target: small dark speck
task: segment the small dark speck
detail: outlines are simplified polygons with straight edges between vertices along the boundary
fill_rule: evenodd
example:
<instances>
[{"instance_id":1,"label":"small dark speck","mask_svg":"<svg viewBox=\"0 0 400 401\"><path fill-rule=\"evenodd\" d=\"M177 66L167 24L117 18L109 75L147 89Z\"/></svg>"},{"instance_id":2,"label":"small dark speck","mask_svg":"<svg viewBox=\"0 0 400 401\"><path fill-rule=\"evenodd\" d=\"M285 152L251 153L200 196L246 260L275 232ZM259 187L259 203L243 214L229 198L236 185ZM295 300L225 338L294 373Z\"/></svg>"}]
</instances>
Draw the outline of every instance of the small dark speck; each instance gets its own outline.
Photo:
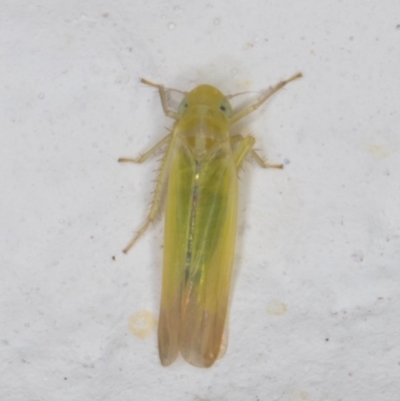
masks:
<instances>
[{"instance_id":1,"label":"small dark speck","mask_svg":"<svg viewBox=\"0 0 400 401\"><path fill-rule=\"evenodd\" d=\"M325 341L328 342L329 342L329 338L326 338Z\"/></svg>"},{"instance_id":2,"label":"small dark speck","mask_svg":"<svg viewBox=\"0 0 400 401\"><path fill-rule=\"evenodd\" d=\"M107 12L106 12L101 15L105 18L108 18L110 14Z\"/></svg>"},{"instance_id":3,"label":"small dark speck","mask_svg":"<svg viewBox=\"0 0 400 401\"><path fill-rule=\"evenodd\" d=\"M68 378L66 377L64 377L64 380L68 380Z\"/></svg>"},{"instance_id":4,"label":"small dark speck","mask_svg":"<svg viewBox=\"0 0 400 401\"><path fill-rule=\"evenodd\" d=\"M284 161L283 161L285 165L286 165L290 164L290 160L288 159L284 159Z\"/></svg>"},{"instance_id":5,"label":"small dark speck","mask_svg":"<svg viewBox=\"0 0 400 401\"><path fill-rule=\"evenodd\" d=\"M115 261L116 259L116 257L114 256L112 256L112 260Z\"/></svg>"},{"instance_id":6,"label":"small dark speck","mask_svg":"<svg viewBox=\"0 0 400 401\"><path fill-rule=\"evenodd\" d=\"M363 261L363 254L360 252L356 252L352 254L351 257L353 261L360 263Z\"/></svg>"},{"instance_id":7,"label":"small dark speck","mask_svg":"<svg viewBox=\"0 0 400 401\"><path fill-rule=\"evenodd\" d=\"M400 24L397 24L396 29L400 29Z\"/></svg>"}]
</instances>

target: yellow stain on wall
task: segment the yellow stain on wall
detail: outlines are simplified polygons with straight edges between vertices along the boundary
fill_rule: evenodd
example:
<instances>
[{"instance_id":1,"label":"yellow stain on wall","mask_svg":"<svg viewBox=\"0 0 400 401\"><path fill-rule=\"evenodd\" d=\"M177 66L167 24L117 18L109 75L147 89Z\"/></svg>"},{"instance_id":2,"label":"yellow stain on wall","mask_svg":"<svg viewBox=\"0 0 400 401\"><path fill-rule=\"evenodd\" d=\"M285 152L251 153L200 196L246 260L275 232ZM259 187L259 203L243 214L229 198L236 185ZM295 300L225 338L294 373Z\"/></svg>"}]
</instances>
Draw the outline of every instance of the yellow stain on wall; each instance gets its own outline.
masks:
<instances>
[{"instance_id":1,"label":"yellow stain on wall","mask_svg":"<svg viewBox=\"0 0 400 401\"><path fill-rule=\"evenodd\" d=\"M305 391L299 390L295 390L291 395L290 401L311 401L310 395Z\"/></svg>"},{"instance_id":2,"label":"yellow stain on wall","mask_svg":"<svg viewBox=\"0 0 400 401\"><path fill-rule=\"evenodd\" d=\"M384 148L383 146L377 145L373 145L367 148L368 151L375 160L379 160L384 158L388 156L389 155L389 151Z\"/></svg>"},{"instance_id":3,"label":"yellow stain on wall","mask_svg":"<svg viewBox=\"0 0 400 401\"><path fill-rule=\"evenodd\" d=\"M150 312L146 310L142 310L137 313L129 318L128 327L132 334L140 339L144 339L150 335L152 331L156 328L157 324L157 320L155 316Z\"/></svg>"},{"instance_id":4,"label":"yellow stain on wall","mask_svg":"<svg viewBox=\"0 0 400 401\"><path fill-rule=\"evenodd\" d=\"M273 316L280 316L286 314L287 310L287 305L282 302L277 300L273 300L267 304L267 311L268 315Z\"/></svg>"}]
</instances>

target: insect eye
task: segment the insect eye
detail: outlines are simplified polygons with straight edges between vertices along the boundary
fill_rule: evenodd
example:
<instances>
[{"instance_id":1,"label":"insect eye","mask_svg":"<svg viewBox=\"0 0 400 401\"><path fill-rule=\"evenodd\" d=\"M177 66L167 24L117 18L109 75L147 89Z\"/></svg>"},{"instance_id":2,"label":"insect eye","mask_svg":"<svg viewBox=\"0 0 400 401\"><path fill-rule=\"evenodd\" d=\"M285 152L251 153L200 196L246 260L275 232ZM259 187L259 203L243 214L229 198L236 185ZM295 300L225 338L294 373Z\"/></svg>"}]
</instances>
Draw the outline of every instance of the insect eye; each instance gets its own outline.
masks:
<instances>
[{"instance_id":1,"label":"insect eye","mask_svg":"<svg viewBox=\"0 0 400 401\"><path fill-rule=\"evenodd\" d=\"M220 111L225 114L228 118L230 118L232 114L232 110L230 105L228 101L225 98L220 104L220 108L219 106Z\"/></svg>"},{"instance_id":2,"label":"insect eye","mask_svg":"<svg viewBox=\"0 0 400 401\"><path fill-rule=\"evenodd\" d=\"M187 108L188 110L188 102L186 98L183 98L181 102L178 109L178 113L183 113Z\"/></svg>"}]
</instances>

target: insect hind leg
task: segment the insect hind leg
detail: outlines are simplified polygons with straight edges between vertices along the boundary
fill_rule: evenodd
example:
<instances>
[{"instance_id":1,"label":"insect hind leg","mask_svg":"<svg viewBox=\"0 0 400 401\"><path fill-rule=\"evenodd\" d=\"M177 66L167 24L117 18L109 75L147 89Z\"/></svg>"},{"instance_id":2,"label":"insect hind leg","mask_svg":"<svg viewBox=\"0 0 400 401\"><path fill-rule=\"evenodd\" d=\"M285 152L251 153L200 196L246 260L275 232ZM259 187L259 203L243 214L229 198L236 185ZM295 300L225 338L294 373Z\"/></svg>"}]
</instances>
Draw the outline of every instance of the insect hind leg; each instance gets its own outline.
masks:
<instances>
[{"instance_id":1,"label":"insect hind leg","mask_svg":"<svg viewBox=\"0 0 400 401\"><path fill-rule=\"evenodd\" d=\"M153 222L154 218L150 218L150 216L149 216L145 223L138 231L134 237L129 243L123 250L124 253L128 253L131 248L133 247L136 242L144 233L151 224Z\"/></svg>"},{"instance_id":2,"label":"insect hind leg","mask_svg":"<svg viewBox=\"0 0 400 401\"><path fill-rule=\"evenodd\" d=\"M133 247L136 242L145 232L157 216L163 202L164 187L167 180L169 167L171 140L171 134L169 134L147 152L137 159L123 158L118 159L121 162L130 162L141 163L144 161L156 151L168 142L169 144L168 149L163 159L157 181L149 214L145 222L127 246L124 248L123 252L126 253Z\"/></svg>"},{"instance_id":3,"label":"insect hind leg","mask_svg":"<svg viewBox=\"0 0 400 401\"><path fill-rule=\"evenodd\" d=\"M124 253L128 253L129 251L134 245L141 236L142 236L152 223L158 214L163 200L163 190L166 178L166 174L164 162L163 162L157 181L149 214L145 222L133 238L129 243L123 250Z\"/></svg>"}]
</instances>

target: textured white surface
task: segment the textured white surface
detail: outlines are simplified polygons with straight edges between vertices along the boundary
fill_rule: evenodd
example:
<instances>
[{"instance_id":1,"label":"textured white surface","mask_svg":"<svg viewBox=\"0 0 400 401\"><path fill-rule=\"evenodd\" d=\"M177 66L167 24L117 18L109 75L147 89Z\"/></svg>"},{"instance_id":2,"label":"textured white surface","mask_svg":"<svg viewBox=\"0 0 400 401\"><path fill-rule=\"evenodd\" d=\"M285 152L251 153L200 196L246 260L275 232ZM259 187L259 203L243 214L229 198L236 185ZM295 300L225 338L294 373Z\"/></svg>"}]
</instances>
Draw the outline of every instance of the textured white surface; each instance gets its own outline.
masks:
<instances>
[{"instance_id":1,"label":"textured white surface","mask_svg":"<svg viewBox=\"0 0 400 401\"><path fill-rule=\"evenodd\" d=\"M80 400L206 401L237 400L322 401L397 400L400 393L400 211L399 104L400 82L400 4L398 0L340 2L335 0L302 2L293 0L196 2L170 1L53 1L2 1L0 8L0 174L2 194L0 200L1 267L0 296L0 399L13 401ZM162 250L162 223L155 224L126 257L121 251L143 220L155 177L156 159L140 166L117 164L118 156L134 156L160 140L171 121L163 116L156 91L138 83L141 76L185 91L207 81L227 93L262 90L301 70L305 78L293 83L240 125L241 133L254 133L262 153L272 161L288 161L284 171L264 170L249 162L243 173L236 267L227 354L209 370L196 369L179 360L169 368L159 366L155 328L138 332L137 312L145 324L158 315Z\"/></svg>"}]
</instances>

